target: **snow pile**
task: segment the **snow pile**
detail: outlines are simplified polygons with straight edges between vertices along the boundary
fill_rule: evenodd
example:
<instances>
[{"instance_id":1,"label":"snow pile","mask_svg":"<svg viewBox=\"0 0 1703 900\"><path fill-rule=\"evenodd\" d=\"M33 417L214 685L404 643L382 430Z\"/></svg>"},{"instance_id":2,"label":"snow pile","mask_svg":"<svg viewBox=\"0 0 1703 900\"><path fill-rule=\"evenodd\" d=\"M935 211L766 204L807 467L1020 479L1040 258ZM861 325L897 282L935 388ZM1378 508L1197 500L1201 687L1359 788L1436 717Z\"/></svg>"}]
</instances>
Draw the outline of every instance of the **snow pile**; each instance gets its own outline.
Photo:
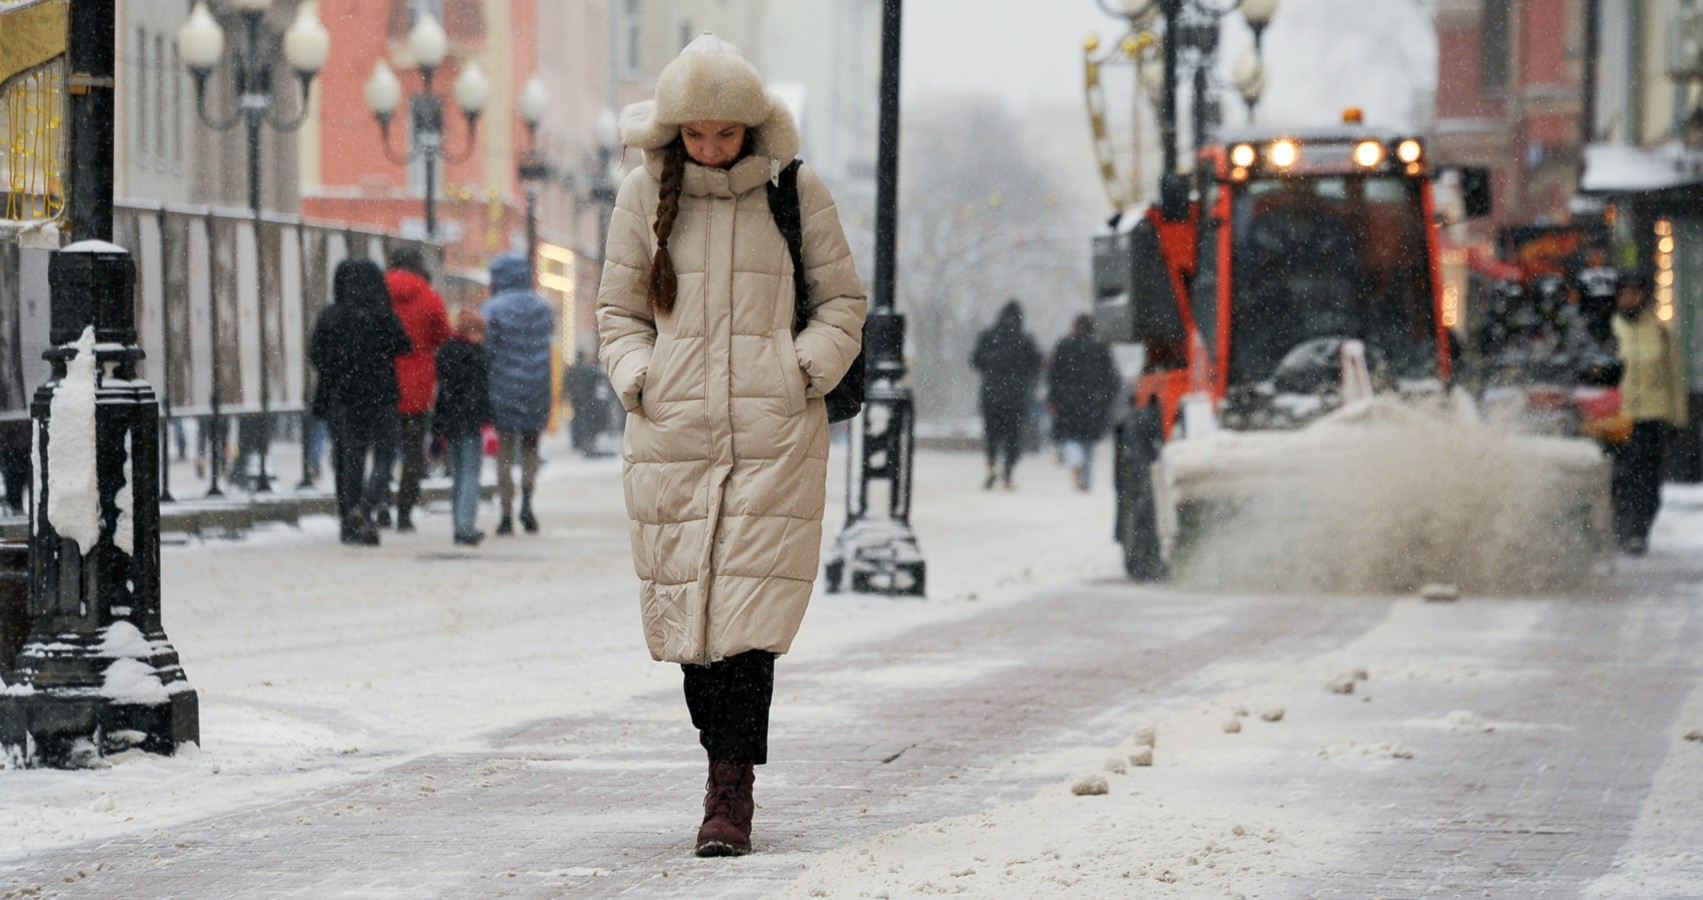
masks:
<instances>
[{"instance_id":1,"label":"snow pile","mask_svg":"<svg viewBox=\"0 0 1703 900\"><path fill-rule=\"evenodd\" d=\"M1192 586L1300 593L1409 593L1431 583L1446 583L1472 593L1527 593L1574 586L1589 574L1606 539L1608 465L1592 442L1505 433L1385 400L1347 407L1296 433L1227 433L1195 441L1181 441L1166 450L1180 497L1205 499L1210 509L1198 538L1176 564L1178 577Z\"/></svg>"}]
</instances>

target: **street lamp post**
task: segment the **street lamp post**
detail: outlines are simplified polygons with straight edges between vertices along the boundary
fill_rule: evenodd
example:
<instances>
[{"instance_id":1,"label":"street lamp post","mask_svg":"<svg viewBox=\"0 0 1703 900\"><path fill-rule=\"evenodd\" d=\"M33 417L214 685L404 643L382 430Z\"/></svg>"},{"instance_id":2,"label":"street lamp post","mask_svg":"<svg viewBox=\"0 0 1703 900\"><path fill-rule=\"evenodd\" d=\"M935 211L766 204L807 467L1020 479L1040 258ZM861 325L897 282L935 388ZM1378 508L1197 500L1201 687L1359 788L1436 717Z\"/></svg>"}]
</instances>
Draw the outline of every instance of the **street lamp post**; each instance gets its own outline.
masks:
<instances>
[{"instance_id":1,"label":"street lamp post","mask_svg":"<svg viewBox=\"0 0 1703 900\"><path fill-rule=\"evenodd\" d=\"M548 108L548 95L541 78L535 74L524 85L517 104L519 116L527 128L528 143L518 168L518 176L525 189L526 211L526 251L529 268L536 276L538 239L537 228L537 205L540 186L550 176L550 167L537 152L536 141L537 130Z\"/></svg>"},{"instance_id":2,"label":"street lamp post","mask_svg":"<svg viewBox=\"0 0 1703 900\"><path fill-rule=\"evenodd\" d=\"M867 360L868 382L863 412L852 421L853 454L857 467L848 483L846 524L834 543L824 569L829 591L837 591L844 579L854 591L925 596L926 564L909 521L914 447L914 407L904 357L905 318L896 311L895 297L898 199L900 51L902 0L884 0L880 79L877 172L875 272L863 352ZM872 505L872 487L887 500L884 516Z\"/></svg>"},{"instance_id":3,"label":"street lamp post","mask_svg":"<svg viewBox=\"0 0 1703 900\"><path fill-rule=\"evenodd\" d=\"M1157 86L1156 107L1163 158L1163 175L1178 173L1177 92L1186 73L1192 83L1194 143L1197 148L1204 142L1206 131L1217 121L1217 96L1211 88L1219 34L1219 20L1237 10L1253 32L1254 40L1255 87L1250 91L1238 76L1237 86L1251 111L1264 85L1264 68L1258 57L1265 28L1273 17L1280 0L1118 0L1116 10L1106 0L1095 0L1104 13L1127 20L1130 36L1149 35L1162 19L1164 32L1160 45L1161 66L1156 77L1145 65L1139 75L1150 97ZM1146 53L1150 40L1114 42L1112 54Z\"/></svg>"},{"instance_id":4,"label":"street lamp post","mask_svg":"<svg viewBox=\"0 0 1703 900\"><path fill-rule=\"evenodd\" d=\"M262 25L273 0L231 0L244 23L246 42L231 61L239 107L229 117L215 117L208 109L206 97L209 76L225 55L225 35L204 0L199 0L177 33L178 52L189 68L194 81L198 114L205 126L225 132L242 123L246 128L248 197L256 253L259 344L261 351L259 375L261 423L258 445L258 471L252 488L257 494L271 491L267 462L271 427L268 321L266 310L267 261L262 232L261 165L261 131L264 123L281 132L293 132L305 117L312 82L329 54L329 34L306 3L281 37L266 33ZM295 113L284 117L275 114L272 82L281 44L282 56L296 75L298 89ZM211 390L213 433L222 437L219 374L218 300L211 304L213 379ZM212 455L210 495L218 495L223 453L222 445Z\"/></svg>"},{"instance_id":5,"label":"street lamp post","mask_svg":"<svg viewBox=\"0 0 1703 900\"><path fill-rule=\"evenodd\" d=\"M468 147L460 154L449 154L443 146L444 102L432 92L432 79L448 54L448 36L430 12L420 11L406 41L422 82L421 92L409 98L411 128L407 153L393 153L389 139L389 124L403 97L401 83L385 61L380 59L364 88L364 99L381 127L381 144L388 159L399 165L407 165L417 158L424 162L424 201L426 238L436 240L436 191L437 169L440 159L449 163L461 163L472 155L477 124L489 96L489 82L475 61L466 61L453 87L454 97L468 124Z\"/></svg>"}]
</instances>

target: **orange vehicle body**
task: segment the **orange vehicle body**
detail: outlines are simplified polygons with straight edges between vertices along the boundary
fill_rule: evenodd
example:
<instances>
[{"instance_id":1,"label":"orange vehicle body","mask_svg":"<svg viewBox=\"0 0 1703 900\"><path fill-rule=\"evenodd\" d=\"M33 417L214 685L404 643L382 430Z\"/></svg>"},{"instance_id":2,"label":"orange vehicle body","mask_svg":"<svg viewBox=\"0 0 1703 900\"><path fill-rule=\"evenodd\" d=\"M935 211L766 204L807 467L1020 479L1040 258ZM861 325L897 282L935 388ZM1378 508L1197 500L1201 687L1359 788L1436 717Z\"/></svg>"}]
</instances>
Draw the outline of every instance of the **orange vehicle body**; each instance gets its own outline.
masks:
<instances>
[{"instance_id":1,"label":"orange vehicle body","mask_svg":"<svg viewBox=\"0 0 1703 900\"><path fill-rule=\"evenodd\" d=\"M1199 198L1190 201L1187 217L1167 222L1156 203L1141 213L1157 232L1160 253L1170 276L1185 339L1146 342L1146 363L1129 396L1135 408L1156 404L1161 408L1165 438L1169 439L1185 395L1209 393L1215 408L1222 403L1230 386L1229 358L1237 352L1232 333L1238 262L1231 249L1238 243L1232 206L1238 187L1256 177L1230 161L1233 146L1263 147L1276 140L1290 140L1305 150L1326 143L1339 147L1376 141L1393 155L1401 139L1359 128L1344 128L1313 139L1275 135L1221 141L1203 148L1198 159ZM1393 168L1378 172L1411 181L1418 193L1418 214L1423 232L1422 247L1406 247L1377 233L1375 217L1366 217L1365 245L1388 252L1422 252L1433 325L1437 377L1446 384L1452 373L1448 329L1444 316L1439 227L1428 158L1405 164L1388 161ZM1211 252L1216 262L1214 321L1197 322L1191 298L1199 260ZM1356 176L1367 174L1350 166L1322 171L1274 171L1267 167L1263 177L1285 179ZM1204 216L1221 224L1208 238L1214 246L1202 246L1201 226ZM1215 356L1207 351L1208 341L1222 351Z\"/></svg>"}]
</instances>

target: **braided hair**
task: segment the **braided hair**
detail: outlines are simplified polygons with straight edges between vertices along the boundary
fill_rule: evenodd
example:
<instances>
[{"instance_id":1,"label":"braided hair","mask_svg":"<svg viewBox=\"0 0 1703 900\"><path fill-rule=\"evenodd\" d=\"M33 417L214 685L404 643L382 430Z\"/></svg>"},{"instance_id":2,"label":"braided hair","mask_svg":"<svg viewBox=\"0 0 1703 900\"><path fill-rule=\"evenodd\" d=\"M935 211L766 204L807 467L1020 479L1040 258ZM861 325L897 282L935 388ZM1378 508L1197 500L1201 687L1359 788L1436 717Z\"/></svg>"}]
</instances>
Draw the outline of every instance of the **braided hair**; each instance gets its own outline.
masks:
<instances>
[{"instance_id":1,"label":"braided hair","mask_svg":"<svg viewBox=\"0 0 1703 900\"><path fill-rule=\"evenodd\" d=\"M683 140L678 137L663 149L663 161L656 221L653 227L657 242L657 249L653 258L647 293L648 298L654 310L663 314L671 313L675 304L677 292L677 274L668 249L668 242L678 216L687 156Z\"/></svg>"}]
</instances>

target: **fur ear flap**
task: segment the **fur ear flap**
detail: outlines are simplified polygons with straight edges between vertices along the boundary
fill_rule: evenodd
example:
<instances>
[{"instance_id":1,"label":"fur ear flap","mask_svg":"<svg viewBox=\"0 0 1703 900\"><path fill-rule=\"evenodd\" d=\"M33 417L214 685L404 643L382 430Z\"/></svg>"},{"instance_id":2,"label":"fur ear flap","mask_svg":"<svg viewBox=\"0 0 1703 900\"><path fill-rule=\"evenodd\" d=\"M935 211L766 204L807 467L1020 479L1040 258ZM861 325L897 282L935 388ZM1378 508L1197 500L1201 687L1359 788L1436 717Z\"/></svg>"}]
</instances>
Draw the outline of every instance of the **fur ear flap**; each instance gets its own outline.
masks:
<instances>
[{"instance_id":1,"label":"fur ear flap","mask_svg":"<svg viewBox=\"0 0 1703 900\"><path fill-rule=\"evenodd\" d=\"M657 122L655 102L647 100L629 105L621 112L619 129L622 145L647 150L659 149L672 142L679 133L679 126Z\"/></svg>"}]
</instances>

